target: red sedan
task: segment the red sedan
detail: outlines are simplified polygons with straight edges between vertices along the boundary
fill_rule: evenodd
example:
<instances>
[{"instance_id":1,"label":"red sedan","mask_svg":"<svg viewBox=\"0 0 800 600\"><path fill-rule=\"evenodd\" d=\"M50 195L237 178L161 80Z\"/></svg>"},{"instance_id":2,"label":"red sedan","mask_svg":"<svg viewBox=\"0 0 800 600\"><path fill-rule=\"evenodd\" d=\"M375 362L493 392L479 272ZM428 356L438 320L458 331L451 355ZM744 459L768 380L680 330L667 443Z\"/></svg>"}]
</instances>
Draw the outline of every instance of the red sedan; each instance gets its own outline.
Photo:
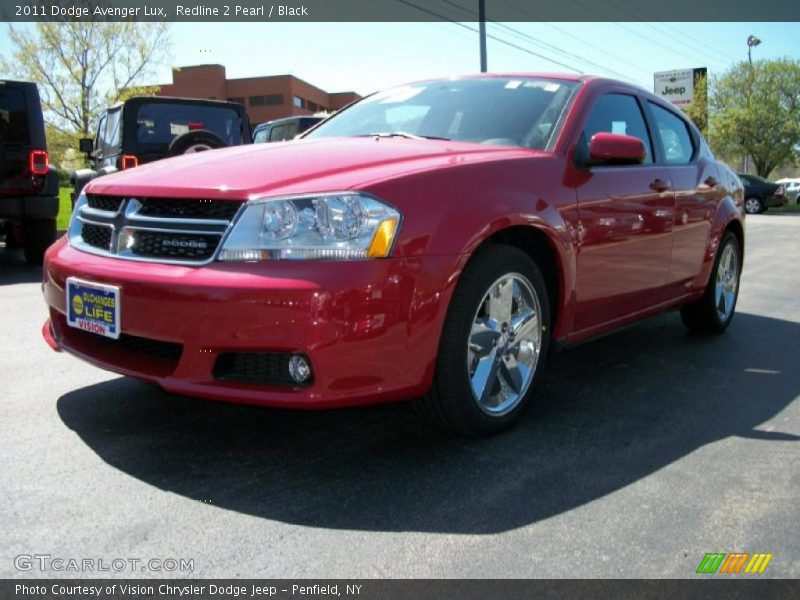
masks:
<instances>
[{"instance_id":1,"label":"red sedan","mask_svg":"<svg viewBox=\"0 0 800 600\"><path fill-rule=\"evenodd\" d=\"M494 432L510 424L530 400L548 353L669 309L680 308L684 323L693 331L721 333L733 319L743 258L743 190L737 175L715 159L698 130L678 109L641 89L607 79L559 75L513 74L426 81L371 95L308 132L301 140L212 151L158 162L91 181L77 202L68 233L46 252L43 291L51 313L42 331L47 342L102 368L157 383L167 391L207 398L282 407L322 408L415 398L419 413L439 425L470 436Z\"/></svg>"}]
</instances>

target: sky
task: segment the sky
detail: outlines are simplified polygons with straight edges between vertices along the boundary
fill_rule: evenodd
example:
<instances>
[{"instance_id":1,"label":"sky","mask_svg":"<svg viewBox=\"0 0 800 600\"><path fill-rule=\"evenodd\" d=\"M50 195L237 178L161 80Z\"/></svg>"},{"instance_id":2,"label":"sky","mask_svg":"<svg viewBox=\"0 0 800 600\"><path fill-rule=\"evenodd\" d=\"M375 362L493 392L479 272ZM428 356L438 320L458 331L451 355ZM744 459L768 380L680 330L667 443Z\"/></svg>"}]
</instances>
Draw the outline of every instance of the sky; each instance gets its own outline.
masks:
<instances>
[{"instance_id":1,"label":"sky","mask_svg":"<svg viewBox=\"0 0 800 600\"><path fill-rule=\"evenodd\" d=\"M172 23L172 60L158 69L154 83L170 83L171 67L211 63L224 64L229 79L290 73L328 92L353 90L362 94L415 80L479 72L478 26L474 23ZM800 59L800 23L515 23L488 23L488 34L500 39L488 39L488 65L491 72L541 71L597 74L630 81L652 90L654 72L706 66L713 75L747 58L747 37L753 34L763 42L753 49L753 59L788 57ZM9 56L12 49L7 34L0 35L0 55Z\"/></svg>"}]
</instances>

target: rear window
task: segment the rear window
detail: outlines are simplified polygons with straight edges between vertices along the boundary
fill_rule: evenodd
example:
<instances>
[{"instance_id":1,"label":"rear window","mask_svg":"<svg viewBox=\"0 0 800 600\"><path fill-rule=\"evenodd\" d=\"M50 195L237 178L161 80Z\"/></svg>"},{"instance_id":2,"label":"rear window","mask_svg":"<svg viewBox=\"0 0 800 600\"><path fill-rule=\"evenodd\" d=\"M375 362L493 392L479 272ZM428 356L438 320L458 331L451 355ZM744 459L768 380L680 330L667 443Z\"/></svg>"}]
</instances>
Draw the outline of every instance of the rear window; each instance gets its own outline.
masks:
<instances>
[{"instance_id":1,"label":"rear window","mask_svg":"<svg viewBox=\"0 0 800 600\"><path fill-rule=\"evenodd\" d=\"M29 140L28 119L24 93L17 89L5 89L0 85L0 142L4 143L27 144Z\"/></svg>"},{"instance_id":2,"label":"rear window","mask_svg":"<svg viewBox=\"0 0 800 600\"><path fill-rule=\"evenodd\" d=\"M139 107L136 118L137 126L137 142L148 144L170 144L175 137L194 130L205 130L216 134L228 145L237 145L243 142L243 124L236 110L223 107L215 107L196 105L180 105L172 103L148 103Z\"/></svg>"}]
</instances>

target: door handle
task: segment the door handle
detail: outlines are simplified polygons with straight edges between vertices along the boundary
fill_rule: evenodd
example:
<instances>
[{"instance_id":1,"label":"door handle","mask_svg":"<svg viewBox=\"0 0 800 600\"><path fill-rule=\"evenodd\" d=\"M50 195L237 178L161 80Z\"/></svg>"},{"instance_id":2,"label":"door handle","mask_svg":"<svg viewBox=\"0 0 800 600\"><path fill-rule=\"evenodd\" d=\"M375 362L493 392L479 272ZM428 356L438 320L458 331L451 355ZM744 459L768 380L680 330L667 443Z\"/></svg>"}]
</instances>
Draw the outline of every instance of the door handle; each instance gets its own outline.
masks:
<instances>
[{"instance_id":1,"label":"door handle","mask_svg":"<svg viewBox=\"0 0 800 600\"><path fill-rule=\"evenodd\" d=\"M654 191L660 193L664 192L671 189L671 182L660 179L657 179L650 183L650 188Z\"/></svg>"},{"instance_id":2,"label":"door handle","mask_svg":"<svg viewBox=\"0 0 800 600\"><path fill-rule=\"evenodd\" d=\"M718 180L712 176L709 176L709 177L705 179L703 183L710 188L714 187L718 184Z\"/></svg>"}]
</instances>

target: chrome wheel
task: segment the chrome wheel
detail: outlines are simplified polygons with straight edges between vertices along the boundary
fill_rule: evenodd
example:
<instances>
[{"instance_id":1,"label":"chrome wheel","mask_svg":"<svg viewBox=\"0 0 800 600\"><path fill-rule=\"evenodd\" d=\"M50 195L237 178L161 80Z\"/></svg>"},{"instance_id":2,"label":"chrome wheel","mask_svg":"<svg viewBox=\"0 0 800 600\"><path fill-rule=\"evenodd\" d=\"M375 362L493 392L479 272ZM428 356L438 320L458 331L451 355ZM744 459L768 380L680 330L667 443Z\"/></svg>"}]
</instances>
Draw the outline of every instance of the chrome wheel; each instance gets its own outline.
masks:
<instances>
[{"instance_id":1,"label":"chrome wheel","mask_svg":"<svg viewBox=\"0 0 800 600\"><path fill-rule=\"evenodd\" d=\"M739 274L739 260L733 244L727 244L723 249L717 268L715 288L715 305L719 319L723 322L727 321L730 317L733 311L738 288Z\"/></svg>"},{"instance_id":2,"label":"chrome wheel","mask_svg":"<svg viewBox=\"0 0 800 600\"><path fill-rule=\"evenodd\" d=\"M761 203L759 199L755 198L747 198L745 202L745 209L748 214L758 214L761 210Z\"/></svg>"},{"instance_id":3,"label":"chrome wheel","mask_svg":"<svg viewBox=\"0 0 800 600\"><path fill-rule=\"evenodd\" d=\"M524 397L534 377L542 346L542 319L539 299L531 283L523 276L517 273L510 273L495 281L484 296L474 316L468 344L467 361L468 375L473 398L482 411L492 416L501 416L513 410Z\"/></svg>"}]
</instances>

